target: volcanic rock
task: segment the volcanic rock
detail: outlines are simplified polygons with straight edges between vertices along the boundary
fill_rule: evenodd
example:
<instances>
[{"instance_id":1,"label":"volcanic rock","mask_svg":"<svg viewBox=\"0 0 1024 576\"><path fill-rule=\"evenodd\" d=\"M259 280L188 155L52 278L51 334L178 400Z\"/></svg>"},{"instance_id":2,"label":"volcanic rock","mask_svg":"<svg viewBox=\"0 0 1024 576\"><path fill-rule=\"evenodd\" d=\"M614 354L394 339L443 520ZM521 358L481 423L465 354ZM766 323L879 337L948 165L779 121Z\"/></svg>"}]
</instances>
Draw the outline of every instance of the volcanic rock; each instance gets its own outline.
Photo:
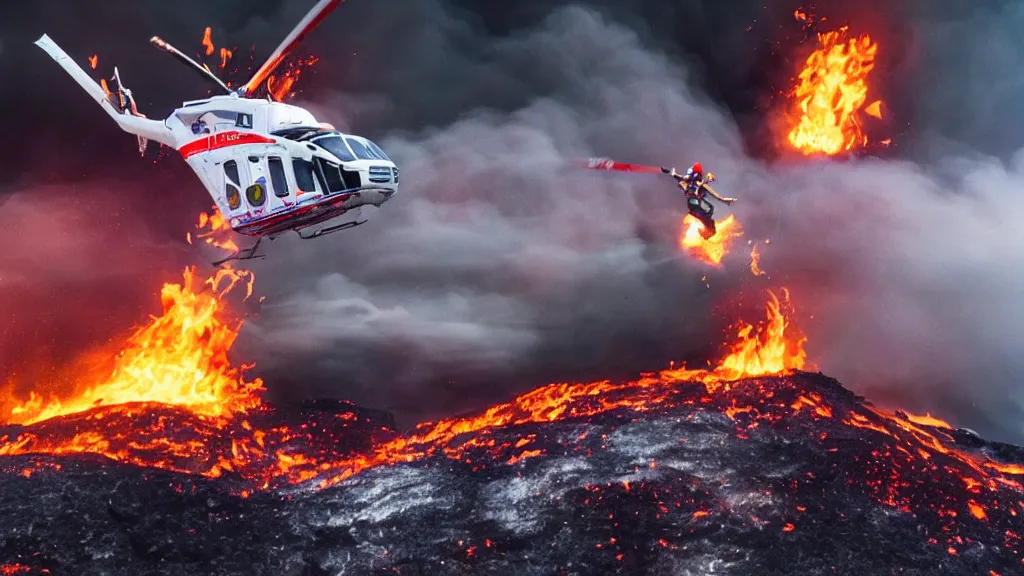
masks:
<instances>
[{"instance_id":1,"label":"volcanic rock","mask_svg":"<svg viewBox=\"0 0 1024 576\"><path fill-rule=\"evenodd\" d=\"M187 473L187 465L136 455L135 465L100 456L17 455L0 458L0 574L107 575L357 575L510 574L561 575L619 574L732 575L771 574L928 575L946 574L1007 575L1024 573L1020 535L1024 533L1024 450L987 442L970 433L881 411L821 374L799 374L715 384L646 382L579 395L558 388L562 398L540 417L513 418L485 427L466 418L401 436L384 417L343 404L322 404L302 409L271 409L246 417L249 428L305 430L301 443L289 436L288 455L317 461L298 476L283 471L285 458L253 458L229 471ZM57 433L72 420L57 419L2 434ZM188 436L165 414L163 434ZM270 456L282 447L269 445L286 435L268 434L263 441ZM79 435L91 420L74 421ZM196 470L205 471L210 460L206 453ZM322 422L349 422L343 429Z\"/></svg>"}]
</instances>

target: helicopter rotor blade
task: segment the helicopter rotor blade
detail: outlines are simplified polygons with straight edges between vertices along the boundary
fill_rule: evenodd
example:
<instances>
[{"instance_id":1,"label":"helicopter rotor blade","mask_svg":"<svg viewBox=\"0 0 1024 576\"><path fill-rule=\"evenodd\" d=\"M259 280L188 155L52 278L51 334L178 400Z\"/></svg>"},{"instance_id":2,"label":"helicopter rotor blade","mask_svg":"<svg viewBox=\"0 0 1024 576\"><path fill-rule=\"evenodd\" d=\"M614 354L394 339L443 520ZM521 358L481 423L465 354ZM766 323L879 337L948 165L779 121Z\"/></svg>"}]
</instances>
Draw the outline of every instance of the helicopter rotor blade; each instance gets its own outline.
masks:
<instances>
[{"instance_id":1,"label":"helicopter rotor blade","mask_svg":"<svg viewBox=\"0 0 1024 576\"><path fill-rule=\"evenodd\" d=\"M243 97L257 89L273 72L306 35L318 26L323 19L344 0L320 0L297 25L256 73L251 77L249 81L238 89L239 95Z\"/></svg>"},{"instance_id":2,"label":"helicopter rotor blade","mask_svg":"<svg viewBox=\"0 0 1024 576\"><path fill-rule=\"evenodd\" d=\"M168 53L194 70L204 77L204 79L211 81L221 88L227 94L231 94L231 89L205 66L199 64L189 57L159 37L154 35L150 40L151 44L163 51Z\"/></svg>"}]
</instances>

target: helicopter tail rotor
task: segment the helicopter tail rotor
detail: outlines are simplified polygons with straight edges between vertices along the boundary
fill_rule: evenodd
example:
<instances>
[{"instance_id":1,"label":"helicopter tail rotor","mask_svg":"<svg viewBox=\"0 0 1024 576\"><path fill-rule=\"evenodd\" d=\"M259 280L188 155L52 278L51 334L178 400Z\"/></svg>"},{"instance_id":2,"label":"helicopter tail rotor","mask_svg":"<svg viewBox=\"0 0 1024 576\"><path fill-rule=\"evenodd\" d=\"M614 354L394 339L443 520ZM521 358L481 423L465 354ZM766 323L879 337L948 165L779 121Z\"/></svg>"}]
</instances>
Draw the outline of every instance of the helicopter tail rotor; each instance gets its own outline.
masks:
<instances>
[{"instance_id":1,"label":"helicopter tail rotor","mask_svg":"<svg viewBox=\"0 0 1024 576\"><path fill-rule=\"evenodd\" d=\"M111 92L104 82L102 86L107 94L109 101L123 114L130 114L137 117L146 118L143 114L139 113L131 91L122 83L118 69L115 65L114 74L110 81L115 83L116 92ZM144 156L148 145L148 139L141 135L137 135L140 156Z\"/></svg>"}]
</instances>

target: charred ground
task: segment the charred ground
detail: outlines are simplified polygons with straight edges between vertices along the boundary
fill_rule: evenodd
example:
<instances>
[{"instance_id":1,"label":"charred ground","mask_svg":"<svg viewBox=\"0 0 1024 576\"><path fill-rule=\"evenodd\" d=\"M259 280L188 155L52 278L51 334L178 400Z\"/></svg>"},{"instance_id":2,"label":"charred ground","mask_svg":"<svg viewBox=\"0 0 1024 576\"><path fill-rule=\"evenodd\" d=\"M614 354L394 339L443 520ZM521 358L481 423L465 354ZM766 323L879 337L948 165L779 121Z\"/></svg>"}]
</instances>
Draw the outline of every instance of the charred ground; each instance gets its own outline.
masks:
<instances>
[{"instance_id":1,"label":"charred ground","mask_svg":"<svg viewBox=\"0 0 1024 576\"><path fill-rule=\"evenodd\" d=\"M1014 474L1024 473L1024 450L986 442L969 433L881 412L833 380L817 374L797 374L736 382L682 383L663 376L597 392L552 386L532 394L559 399L535 422L509 416L507 425L474 429L474 416L415 431L401 445L386 416L342 404L259 410L225 428L203 457L169 467L209 470L210 461L238 459L229 446L257 426L301 430L302 442L263 438L268 460L254 460L213 477L115 463L98 457L4 457L1 485L5 531L0 543L0 561L11 573L90 574L491 574L700 573L731 574L1013 574L1022 567L1023 491ZM32 433L53 439L112 425L87 414L4 431L5 441ZM158 466L169 462L167 452L137 436L121 447ZM152 408L149 418L163 422L182 441L199 426L174 421L181 414ZM301 474L286 473L280 453L319 462ZM381 444L391 445L388 458L379 458ZM518 399L509 415L530 405Z\"/></svg>"}]
</instances>

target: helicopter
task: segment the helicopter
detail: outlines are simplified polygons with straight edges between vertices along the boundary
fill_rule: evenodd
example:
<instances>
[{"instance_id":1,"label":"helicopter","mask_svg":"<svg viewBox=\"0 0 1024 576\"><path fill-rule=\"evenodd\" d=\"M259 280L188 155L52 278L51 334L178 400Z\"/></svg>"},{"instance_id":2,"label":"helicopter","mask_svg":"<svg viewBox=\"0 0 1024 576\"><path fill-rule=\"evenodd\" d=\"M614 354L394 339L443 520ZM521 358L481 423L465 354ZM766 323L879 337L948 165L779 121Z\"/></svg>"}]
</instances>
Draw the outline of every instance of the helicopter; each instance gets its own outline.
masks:
<instances>
[{"instance_id":1,"label":"helicopter","mask_svg":"<svg viewBox=\"0 0 1024 576\"><path fill-rule=\"evenodd\" d=\"M225 93L183 103L164 120L149 119L139 112L131 91L123 85L116 66L112 80L115 92L96 82L45 33L35 42L91 96L124 131L137 136L140 154L144 154L150 140L177 150L203 184L225 221L237 233L256 238L255 244L213 264L264 257L256 253L261 241L294 231L303 239L313 239L363 224L362 207L371 205L378 208L398 192L399 168L375 142L361 136L339 132L329 124L320 122L307 109L266 98L249 98L304 37L344 0L319 0L247 82L233 90L209 70L155 35L149 43L184 63Z\"/></svg>"}]
</instances>

